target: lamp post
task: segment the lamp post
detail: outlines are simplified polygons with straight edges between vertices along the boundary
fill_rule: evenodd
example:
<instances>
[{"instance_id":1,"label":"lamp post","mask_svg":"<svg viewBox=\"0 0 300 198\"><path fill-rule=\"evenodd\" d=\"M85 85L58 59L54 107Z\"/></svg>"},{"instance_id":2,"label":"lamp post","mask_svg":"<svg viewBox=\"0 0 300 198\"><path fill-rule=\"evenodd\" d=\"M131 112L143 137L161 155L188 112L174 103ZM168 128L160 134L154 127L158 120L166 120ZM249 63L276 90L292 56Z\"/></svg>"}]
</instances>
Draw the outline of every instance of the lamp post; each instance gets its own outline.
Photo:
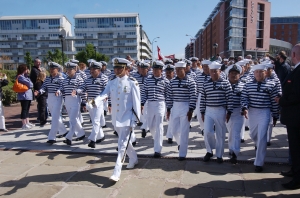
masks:
<instances>
[{"instance_id":1,"label":"lamp post","mask_svg":"<svg viewBox=\"0 0 300 198\"><path fill-rule=\"evenodd\" d=\"M151 43L152 47L152 61L154 58L153 46L154 42L158 42L154 40L159 38L161 37L155 37L152 41Z\"/></svg>"},{"instance_id":2,"label":"lamp post","mask_svg":"<svg viewBox=\"0 0 300 198\"><path fill-rule=\"evenodd\" d=\"M142 40L143 34L142 27L144 26L140 25L139 24L140 30L140 60L142 60Z\"/></svg>"},{"instance_id":3,"label":"lamp post","mask_svg":"<svg viewBox=\"0 0 300 198\"><path fill-rule=\"evenodd\" d=\"M213 47L215 50L215 58L217 54L216 50L218 47L218 43L214 43L213 46Z\"/></svg>"},{"instance_id":4,"label":"lamp post","mask_svg":"<svg viewBox=\"0 0 300 198\"><path fill-rule=\"evenodd\" d=\"M63 47L63 43L65 38L62 34L58 36L60 37L59 38L61 42L61 46L62 56L62 66L64 66L64 56Z\"/></svg>"},{"instance_id":5,"label":"lamp post","mask_svg":"<svg viewBox=\"0 0 300 198\"><path fill-rule=\"evenodd\" d=\"M186 34L186 36L190 36L190 39L193 44L193 57L195 57L195 41L196 39L190 35Z\"/></svg>"},{"instance_id":6,"label":"lamp post","mask_svg":"<svg viewBox=\"0 0 300 198\"><path fill-rule=\"evenodd\" d=\"M95 57L95 61L96 59L97 47L95 45L94 47Z\"/></svg>"},{"instance_id":7,"label":"lamp post","mask_svg":"<svg viewBox=\"0 0 300 198\"><path fill-rule=\"evenodd\" d=\"M256 48L255 51L255 58L257 61L257 54L258 48Z\"/></svg>"}]
</instances>

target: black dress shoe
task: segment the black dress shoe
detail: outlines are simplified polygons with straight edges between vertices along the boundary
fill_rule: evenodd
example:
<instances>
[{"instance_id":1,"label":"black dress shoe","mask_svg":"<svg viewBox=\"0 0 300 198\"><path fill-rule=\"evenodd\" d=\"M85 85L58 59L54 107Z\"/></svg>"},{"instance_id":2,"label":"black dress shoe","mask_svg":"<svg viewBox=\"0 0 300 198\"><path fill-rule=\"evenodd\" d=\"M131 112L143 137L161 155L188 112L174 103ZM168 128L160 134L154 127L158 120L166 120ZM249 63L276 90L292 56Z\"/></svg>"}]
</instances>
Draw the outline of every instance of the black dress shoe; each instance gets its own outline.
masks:
<instances>
[{"instance_id":1,"label":"black dress shoe","mask_svg":"<svg viewBox=\"0 0 300 198\"><path fill-rule=\"evenodd\" d=\"M255 150L257 150L257 146L255 146Z\"/></svg>"},{"instance_id":2,"label":"black dress shoe","mask_svg":"<svg viewBox=\"0 0 300 198\"><path fill-rule=\"evenodd\" d=\"M168 138L167 142L168 144L172 144L173 142L172 138Z\"/></svg>"},{"instance_id":3,"label":"black dress shoe","mask_svg":"<svg viewBox=\"0 0 300 198\"><path fill-rule=\"evenodd\" d=\"M64 134L56 136L56 138L62 138L66 136L68 132L67 132Z\"/></svg>"},{"instance_id":4,"label":"black dress shoe","mask_svg":"<svg viewBox=\"0 0 300 198\"><path fill-rule=\"evenodd\" d=\"M246 141L243 139L241 139L241 143L244 143Z\"/></svg>"},{"instance_id":5,"label":"black dress shoe","mask_svg":"<svg viewBox=\"0 0 300 198\"><path fill-rule=\"evenodd\" d=\"M75 139L75 141L79 141L84 139L85 137L85 135L84 135L80 137Z\"/></svg>"},{"instance_id":6,"label":"black dress shoe","mask_svg":"<svg viewBox=\"0 0 300 198\"><path fill-rule=\"evenodd\" d=\"M133 144L131 145L136 146L137 142L136 141L131 143Z\"/></svg>"},{"instance_id":7,"label":"black dress shoe","mask_svg":"<svg viewBox=\"0 0 300 198\"><path fill-rule=\"evenodd\" d=\"M217 157L217 163L221 164L222 162L223 164L223 158L221 158Z\"/></svg>"},{"instance_id":8,"label":"black dress shoe","mask_svg":"<svg viewBox=\"0 0 300 198\"><path fill-rule=\"evenodd\" d=\"M108 115L107 114L107 111L104 110L104 116Z\"/></svg>"},{"instance_id":9,"label":"black dress shoe","mask_svg":"<svg viewBox=\"0 0 300 198\"><path fill-rule=\"evenodd\" d=\"M118 133L115 131L112 133L117 136L118 136Z\"/></svg>"},{"instance_id":10,"label":"black dress shoe","mask_svg":"<svg viewBox=\"0 0 300 198\"><path fill-rule=\"evenodd\" d=\"M272 144L269 142L267 142L267 146L270 146Z\"/></svg>"},{"instance_id":11,"label":"black dress shoe","mask_svg":"<svg viewBox=\"0 0 300 198\"><path fill-rule=\"evenodd\" d=\"M95 142L94 141L90 141L88 145L88 147L95 148Z\"/></svg>"},{"instance_id":12,"label":"black dress shoe","mask_svg":"<svg viewBox=\"0 0 300 198\"><path fill-rule=\"evenodd\" d=\"M192 128L191 124L190 127L191 128Z\"/></svg>"},{"instance_id":13,"label":"black dress shoe","mask_svg":"<svg viewBox=\"0 0 300 198\"><path fill-rule=\"evenodd\" d=\"M180 145L178 145L178 152L180 149Z\"/></svg>"},{"instance_id":14,"label":"black dress shoe","mask_svg":"<svg viewBox=\"0 0 300 198\"><path fill-rule=\"evenodd\" d=\"M67 144L68 145L72 145L72 142L68 139L64 140L63 139L63 143Z\"/></svg>"},{"instance_id":15,"label":"black dress shoe","mask_svg":"<svg viewBox=\"0 0 300 198\"><path fill-rule=\"evenodd\" d=\"M92 120L90 118L90 123L92 123Z\"/></svg>"},{"instance_id":16,"label":"black dress shoe","mask_svg":"<svg viewBox=\"0 0 300 198\"><path fill-rule=\"evenodd\" d=\"M116 151L118 151L118 147L117 146Z\"/></svg>"},{"instance_id":17,"label":"black dress shoe","mask_svg":"<svg viewBox=\"0 0 300 198\"><path fill-rule=\"evenodd\" d=\"M236 164L237 162L237 157L234 152L233 152L231 156L230 161L232 164Z\"/></svg>"},{"instance_id":18,"label":"black dress shoe","mask_svg":"<svg viewBox=\"0 0 300 198\"><path fill-rule=\"evenodd\" d=\"M99 143L105 140L105 135L103 138L96 140L96 143Z\"/></svg>"},{"instance_id":19,"label":"black dress shoe","mask_svg":"<svg viewBox=\"0 0 300 198\"><path fill-rule=\"evenodd\" d=\"M281 171L281 173L279 173L283 176L288 177L292 177L296 174L291 170L287 171Z\"/></svg>"},{"instance_id":20,"label":"black dress shoe","mask_svg":"<svg viewBox=\"0 0 300 198\"><path fill-rule=\"evenodd\" d=\"M202 136L204 136L204 129L201 130Z\"/></svg>"},{"instance_id":21,"label":"black dress shoe","mask_svg":"<svg viewBox=\"0 0 300 198\"><path fill-rule=\"evenodd\" d=\"M255 172L262 172L263 171L263 167L261 166L256 166L255 168Z\"/></svg>"},{"instance_id":22,"label":"black dress shoe","mask_svg":"<svg viewBox=\"0 0 300 198\"><path fill-rule=\"evenodd\" d=\"M141 134L142 138L145 138L146 137L146 133L147 133L145 129L142 129L142 136Z\"/></svg>"},{"instance_id":23,"label":"black dress shoe","mask_svg":"<svg viewBox=\"0 0 300 198\"><path fill-rule=\"evenodd\" d=\"M8 132L8 130L6 129L0 129L0 131Z\"/></svg>"},{"instance_id":24,"label":"black dress shoe","mask_svg":"<svg viewBox=\"0 0 300 198\"><path fill-rule=\"evenodd\" d=\"M247 126L245 126L245 130L248 131L249 131L249 127Z\"/></svg>"},{"instance_id":25,"label":"black dress shoe","mask_svg":"<svg viewBox=\"0 0 300 198\"><path fill-rule=\"evenodd\" d=\"M184 157L179 157L178 159L179 161L183 161L187 159Z\"/></svg>"},{"instance_id":26,"label":"black dress shoe","mask_svg":"<svg viewBox=\"0 0 300 198\"><path fill-rule=\"evenodd\" d=\"M101 127L103 128L107 128L107 126L105 125L103 126Z\"/></svg>"},{"instance_id":27,"label":"black dress shoe","mask_svg":"<svg viewBox=\"0 0 300 198\"><path fill-rule=\"evenodd\" d=\"M56 143L56 140L48 140L47 143L52 144Z\"/></svg>"},{"instance_id":28,"label":"black dress shoe","mask_svg":"<svg viewBox=\"0 0 300 198\"><path fill-rule=\"evenodd\" d=\"M154 158L160 158L161 157L161 153L155 152L154 154Z\"/></svg>"},{"instance_id":29,"label":"black dress shoe","mask_svg":"<svg viewBox=\"0 0 300 198\"><path fill-rule=\"evenodd\" d=\"M300 189L300 181L297 181L293 180L289 182L281 185L283 186L283 187L290 190Z\"/></svg>"},{"instance_id":30,"label":"black dress shoe","mask_svg":"<svg viewBox=\"0 0 300 198\"><path fill-rule=\"evenodd\" d=\"M203 159L204 162L208 162L213 155L213 153L211 153L207 152Z\"/></svg>"}]
</instances>

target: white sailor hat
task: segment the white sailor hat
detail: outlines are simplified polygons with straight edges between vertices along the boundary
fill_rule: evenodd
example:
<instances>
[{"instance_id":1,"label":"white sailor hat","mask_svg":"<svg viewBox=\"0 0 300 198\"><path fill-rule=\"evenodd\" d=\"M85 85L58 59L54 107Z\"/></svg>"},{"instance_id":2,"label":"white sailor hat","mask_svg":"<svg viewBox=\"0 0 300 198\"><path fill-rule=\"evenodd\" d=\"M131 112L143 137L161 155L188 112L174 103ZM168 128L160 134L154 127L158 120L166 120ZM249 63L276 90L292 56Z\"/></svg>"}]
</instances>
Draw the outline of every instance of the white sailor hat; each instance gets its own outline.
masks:
<instances>
[{"instance_id":1,"label":"white sailor hat","mask_svg":"<svg viewBox=\"0 0 300 198\"><path fill-rule=\"evenodd\" d=\"M192 63L192 61L186 59L185 61L187 65L185 66L190 66Z\"/></svg>"},{"instance_id":2,"label":"white sailor hat","mask_svg":"<svg viewBox=\"0 0 300 198\"><path fill-rule=\"evenodd\" d=\"M180 61L176 63L175 64L175 68L186 68L186 63L184 61Z\"/></svg>"},{"instance_id":3,"label":"white sailor hat","mask_svg":"<svg viewBox=\"0 0 300 198\"><path fill-rule=\"evenodd\" d=\"M88 59L87 61L88 63L95 62L97 61L93 59Z\"/></svg>"},{"instance_id":4,"label":"white sailor hat","mask_svg":"<svg viewBox=\"0 0 300 198\"><path fill-rule=\"evenodd\" d=\"M163 62L158 60L157 61L153 61L152 66L152 68L158 68L163 69L165 66Z\"/></svg>"},{"instance_id":5,"label":"white sailor hat","mask_svg":"<svg viewBox=\"0 0 300 198\"><path fill-rule=\"evenodd\" d=\"M165 64L169 64L174 62L170 59L167 59L165 62Z\"/></svg>"},{"instance_id":6,"label":"white sailor hat","mask_svg":"<svg viewBox=\"0 0 300 198\"><path fill-rule=\"evenodd\" d=\"M253 60L250 59L243 59L243 60L246 64L251 63L249 62Z\"/></svg>"},{"instance_id":7,"label":"white sailor hat","mask_svg":"<svg viewBox=\"0 0 300 198\"><path fill-rule=\"evenodd\" d=\"M228 59L223 59L224 62L228 62Z\"/></svg>"},{"instance_id":8,"label":"white sailor hat","mask_svg":"<svg viewBox=\"0 0 300 198\"><path fill-rule=\"evenodd\" d=\"M142 62L150 64L151 62L151 60L147 60L149 59L145 60Z\"/></svg>"},{"instance_id":9,"label":"white sailor hat","mask_svg":"<svg viewBox=\"0 0 300 198\"><path fill-rule=\"evenodd\" d=\"M54 62L48 62L48 66L51 68L61 68L61 67L58 63Z\"/></svg>"},{"instance_id":10,"label":"white sailor hat","mask_svg":"<svg viewBox=\"0 0 300 198\"><path fill-rule=\"evenodd\" d=\"M126 59L122 58L114 58L113 60L112 58L113 66L116 67L124 67L129 66L127 65L132 63Z\"/></svg>"},{"instance_id":11,"label":"white sailor hat","mask_svg":"<svg viewBox=\"0 0 300 198\"><path fill-rule=\"evenodd\" d=\"M99 69L103 68L102 67L102 64L103 63L94 61L90 63L90 68Z\"/></svg>"},{"instance_id":12,"label":"white sailor hat","mask_svg":"<svg viewBox=\"0 0 300 198\"><path fill-rule=\"evenodd\" d=\"M191 61L196 61L200 60L196 57L192 57L188 59Z\"/></svg>"},{"instance_id":13,"label":"white sailor hat","mask_svg":"<svg viewBox=\"0 0 300 198\"><path fill-rule=\"evenodd\" d=\"M174 65L170 64L167 64L165 68L165 70L170 71L174 71L175 68Z\"/></svg>"},{"instance_id":14,"label":"white sailor hat","mask_svg":"<svg viewBox=\"0 0 300 198\"><path fill-rule=\"evenodd\" d=\"M103 61L99 61L103 64L101 65L107 65L107 62Z\"/></svg>"},{"instance_id":15,"label":"white sailor hat","mask_svg":"<svg viewBox=\"0 0 300 198\"><path fill-rule=\"evenodd\" d=\"M274 64L269 63L264 65L268 68L267 69L271 68L269 69L274 69Z\"/></svg>"},{"instance_id":16,"label":"white sailor hat","mask_svg":"<svg viewBox=\"0 0 300 198\"><path fill-rule=\"evenodd\" d=\"M222 64L218 63L217 61L213 61L212 63L208 65L209 67L209 69L221 69Z\"/></svg>"},{"instance_id":17,"label":"white sailor hat","mask_svg":"<svg viewBox=\"0 0 300 198\"><path fill-rule=\"evenodd\" d=\"M240 75L242 71L242 67L238 65L235 64L233 65L228 66L226 70L225 71L226 75L227 75L232 71L237 71Z\"/></svg>"},{"instance_id":18,"label":"white sailor hat","mask_svg":"<svg viewBox=\"0 0 300 198\"><path fill-rule=\"evenodd\" d=\"M235 64L240 66L244 66L248 63L246 61L242 60L240 61L239 61Z\"/></svg>"},{"instance_id":19,"label":"white sailor hat","mask_svg":"<svg viewBox=\"0 0 300 198\"><path fill-rule=\"evenodd\" d=\"M149 68L150 66L150 64L144 62L140 62L139 65L141 68Z\"/></svg>"},{"instance_id":20,"label":"white sailor hat","mask_svg":"<svg viewBox=\"0 0 300 198\"><path fill-rule=\"evenodd\" d=\"M69 62L78 64L79 62L79 61L74 59L70 59Z\"/></svg>"},{"instance_id":21,"label":"white sailor hat","mask_svg":"<svg viewBox=\"0 0 300 198\"><path fill-rule=\"evenodd\" d=\"M68 62L66 63L65 64L66 68L73 68L73 69L77 67L78 65L76 63Z\"/></svg>"},{"instance_id":22,"label":"white sailor hat","mask_svg":"<svg viewBox=\"0 0 300 198\"><path fill-rule=\"evenodd\" d=\"M207 60L203 60L201 63L203 64L201 65L207 65L211 64L211 61Z\"/></svg>"},{"instance_id":23,"label":"white sailor hat","mask_svg":"<svg viewBox=\"0 0 300 198\"><path fill-rule=\"evenodd\" d=\"M255 65L252 67L252 71L261 70L267 70L267 67L263 64L257 64L259 65Z\"/></svg>"}]
</instances>

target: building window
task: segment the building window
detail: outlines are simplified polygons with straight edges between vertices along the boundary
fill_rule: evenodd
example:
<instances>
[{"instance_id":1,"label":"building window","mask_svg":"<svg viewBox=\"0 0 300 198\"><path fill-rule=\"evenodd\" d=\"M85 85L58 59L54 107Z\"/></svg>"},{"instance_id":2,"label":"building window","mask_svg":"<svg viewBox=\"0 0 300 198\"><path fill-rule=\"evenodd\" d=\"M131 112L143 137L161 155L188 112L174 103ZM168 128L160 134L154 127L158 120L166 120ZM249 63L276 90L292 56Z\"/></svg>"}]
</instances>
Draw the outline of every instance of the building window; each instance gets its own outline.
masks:
<instances>
[{"instance_id":1,"label":"building window","mask_svg":"<svg viewBox=\"0 0 300 198\"><path fill-rule=\"evenodd\" d=\"M274 36L276 36L276 32L274 32Z\"/></svg>"},{"instance_id":2,"label":"building window","mask_svg":"<svg viewBox=\"0 0 300 198\"><path fill-rule=\"evenodd\" d=\"M282 25L282 29L284 29L284 25Z\"/></svg>"},{"instance_id":3,"label":"building window","mask_svg":"<svg viewBox=\"0 0 300 198\"><path fill-rule=\"evenodd\" d=\"M274 25L274 29L277 29L277 25Z\"/></svg>"},{"instance_id":4,"label":"building window","mask_svg":"<svg viewBox=\"0 0 300 198\"><path fill-rule=\"evenodd\" d=\"M289 25L289 28L292 29L292 25Z\"/></svg>"}]
</instances>

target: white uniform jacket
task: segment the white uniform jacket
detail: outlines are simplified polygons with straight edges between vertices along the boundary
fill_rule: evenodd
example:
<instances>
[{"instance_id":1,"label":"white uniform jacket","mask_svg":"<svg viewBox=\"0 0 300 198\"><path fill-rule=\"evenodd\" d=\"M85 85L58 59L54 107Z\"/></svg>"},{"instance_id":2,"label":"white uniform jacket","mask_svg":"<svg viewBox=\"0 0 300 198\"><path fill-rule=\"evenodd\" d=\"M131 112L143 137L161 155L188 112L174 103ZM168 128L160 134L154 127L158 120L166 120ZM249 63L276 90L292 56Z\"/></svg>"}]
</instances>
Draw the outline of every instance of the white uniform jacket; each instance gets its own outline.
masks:
<instances>
[{"instance_id":1,"label":"white uniform jacket","mask_svg":"<svg viewBox=\"0 0 300 198\"><path fill-rule=\"evenodd\" d=\"M110 95L112 111L112 124L116 127L124 127L129 126L135 128L137 119L132 110L133 108L136 113L138 118L140 119L141 111L141 106L140 91L138 82L133 78L126 75L124 77L120 78L115 77L110 80L104 90L100 95L100 96L95 99L95 102L101 101Z\"/></svg>"}]
</instances>

